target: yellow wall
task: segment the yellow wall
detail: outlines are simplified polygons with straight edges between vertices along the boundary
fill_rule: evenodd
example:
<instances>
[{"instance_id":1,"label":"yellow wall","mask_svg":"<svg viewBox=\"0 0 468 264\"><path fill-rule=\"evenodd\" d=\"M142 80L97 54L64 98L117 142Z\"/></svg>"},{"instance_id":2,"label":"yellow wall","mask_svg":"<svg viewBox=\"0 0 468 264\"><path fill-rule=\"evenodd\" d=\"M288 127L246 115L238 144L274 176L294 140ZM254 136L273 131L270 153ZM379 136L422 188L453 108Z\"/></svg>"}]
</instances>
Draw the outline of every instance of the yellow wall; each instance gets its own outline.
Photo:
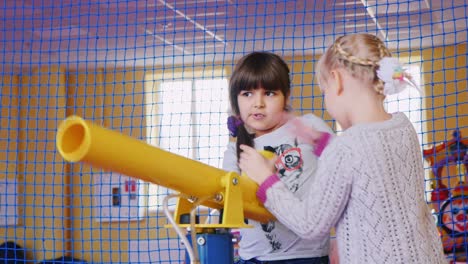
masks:
<instances>
[{"instance_id":1,"label":"yellow wall","mask_svg":"<svg viewBox=\"0 0 468 264\"><path fill-rule=\"evenodd\" d=\"M457 128L462 128L462 135L468 137L468 119L467 115L468 111L467 62L466 60L467 48L466 44L425 50L422 54L423 58L424 78L425 83L433 83L433 86L425 85L425 92L427 96L426 102L426 108L434 110L426 112L427 118L428 142L437 142L451 139L452 130Z\"/></svg>"},{"instance_id":2,"label":"yellow wall","mask_svg":"<svg viewBox=\"0 0 468 264\"><path fill-rule=\"evenodd\" d=\"M18 192L25 195L20 197L20 223L17 227L0 228L0 233L5 233L7 237L15 238L28 249L35 249L35 255L28 256L37 260L58 257L73 249L75 257L95 262L127 262L128 239L154 239L168 237L168 231L162 227L166 222L164 215L146 215L142 221L130 222L100 223L93 220L92 174L102 172L80 164L64 164L55 151L55 135L58 121L71 114L76 114L139 139L145 139L144 81L146 72L142 69L112 69L77 72L70 72L58 67L49 67L23 73L21 78L17 76L2 76L1 91L1 118L0 137L12 139L5 145L0 145L0 159L7 163L0 163L0 171L7 171L2 177L16 177L20 184ZM430 49L407 55L423 57L423 64L426 99L425 104L427 118L428 140L435 143L450 137L450 131L456 127L465 127L464 135L468 137L468 118L461 113L468 113L468 99L466 83L466 56L453 56L457 54L466 54L466 44L448 47ZM324 109L320 93L314 84L312 57L307 57L304 66L299 62L304 60L295 56L292 71L294 88L292 96L304 98L292 100L293 109L314 108L317 115L325 115L325 119L331 119ZM63 233L62 226L71 227L70 231Z\"/></svg>"},{"instance_id":3,"label":"yellow wall","mask_svg":"<svg viewBox=\"0 0 468 264\"><path fill-rule=\"evenodd\" d=\"M66 192L63 188L64 184L64 170L59 158L55 153L55 140L56 122L51 116L64 116L65 96L65 80L62 69L55 67L48 67L34 70L20 79L16 76L10 77L4 76L2 88L2 99L5 94L10 98L6 101L2 100L2 133L9 129L4 120L10 120L9 125L13 128L7 137L12 139L6 153L1 151L1 155L7 153L8 157L2 157L6 162L8 177L17 177L20 195L19 205L24 205L19 208L20 221L17 228L4 228L0 231L6 233L8 237L17 237L17 241L26 247L37 249L36 257L40 259L53 257L54 251L63 251L67 234L57 227L67 226L65 218L67 214L66 197ZM13 143L17 140L18 144Z\"/></svg>"}]
</instances>

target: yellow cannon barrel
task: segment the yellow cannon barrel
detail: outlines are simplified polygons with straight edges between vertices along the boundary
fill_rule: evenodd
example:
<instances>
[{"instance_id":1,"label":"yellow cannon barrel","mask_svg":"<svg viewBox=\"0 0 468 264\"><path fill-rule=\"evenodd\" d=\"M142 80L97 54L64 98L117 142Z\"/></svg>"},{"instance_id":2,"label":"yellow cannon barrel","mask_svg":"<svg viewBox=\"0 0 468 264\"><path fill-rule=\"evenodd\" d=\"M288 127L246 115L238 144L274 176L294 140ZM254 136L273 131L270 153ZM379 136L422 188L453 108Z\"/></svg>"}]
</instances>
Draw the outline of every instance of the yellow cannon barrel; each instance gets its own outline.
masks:
<instances>
[{"instance_id":1,"label":"yellow cannon barrel","mask_svg":"<svg viewBox=\"0 0 468 264\"><path fill-rule=\"evenodd\" d=\"M228 172L205 164L161 149L150 145L145 142L105 128L76 116L70 116L59 125L56 140L58 151L65 160L71 162L83 162L92 166L116 172L169 188L184 194L197 197L204 197L212 195L225 190L221 179ZM239 181L243 202L244 214L247 218L265 222L273 217L256 198L257 185L247 177L241 176ZM224 207L221 202L209 201L203 205L218 209Z\"/></svg>"}]
</instances>

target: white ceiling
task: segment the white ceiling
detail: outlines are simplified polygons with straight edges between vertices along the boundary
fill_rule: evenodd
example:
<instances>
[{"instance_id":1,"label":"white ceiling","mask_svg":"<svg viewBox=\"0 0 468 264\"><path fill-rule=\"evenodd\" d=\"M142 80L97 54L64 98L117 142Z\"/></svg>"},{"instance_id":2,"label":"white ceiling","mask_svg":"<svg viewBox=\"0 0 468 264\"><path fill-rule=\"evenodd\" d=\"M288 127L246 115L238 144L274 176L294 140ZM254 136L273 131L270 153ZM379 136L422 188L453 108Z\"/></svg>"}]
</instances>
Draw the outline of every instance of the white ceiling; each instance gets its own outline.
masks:
<instances>
[{"instance_id":1,"label":"white ceiling","mask_svg":"<svg viewBox=\"0 0 468 264\"><path fill-rule=\"evenodd\" d=\"M187 64L198 62L217 63L232 60L252 50L269 50L284 55L296 53L301 55L319 53L336 37L346 33L365 32L378 34L391 47L400 50L467 42L468 6L464 0L387 0L361 1L338 0L334 1L304 0L291 1L269 0L250 1L246 0L52 0L6 0L0 3L0 38L2 66L26 67L39 64L61 64L70 68L79 67L93 68L97 67Z\"/></svg>"}]
</instances>

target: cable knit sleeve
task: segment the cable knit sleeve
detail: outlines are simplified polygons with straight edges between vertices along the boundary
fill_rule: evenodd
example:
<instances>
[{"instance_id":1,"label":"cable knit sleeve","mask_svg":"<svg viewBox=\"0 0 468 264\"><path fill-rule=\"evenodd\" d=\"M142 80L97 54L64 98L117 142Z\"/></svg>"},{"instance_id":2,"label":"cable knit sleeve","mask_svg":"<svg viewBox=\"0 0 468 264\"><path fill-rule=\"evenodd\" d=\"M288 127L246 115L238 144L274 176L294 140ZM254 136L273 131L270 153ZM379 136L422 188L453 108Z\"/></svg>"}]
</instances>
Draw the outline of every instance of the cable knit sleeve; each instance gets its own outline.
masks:
<instances>
[{"instance_id":1,"label":"cable knit sleeve","mask_svg":"<svg viewBox=\"0 0 468 264\"><path fill-rule=\"evenodd\" d=\"M351 165L352 161L352 157L350 149L343 144L340 144L341 140L335 139L325 150L319 162L319 166L316 172L315 178L305 198L301 200L294 196L282 182L278 182L273 185L266 191L267 197L265 205L268 210L277 217L277 219L288 227L301 237L317 241L321 241L330 235L330 228L334 227L341 216L347 204L352 187L353 169Z\"/></svg>"},{"instance_id":2,"label":"cable knit sleeve","mask_svg":"<svg viewBox=\"0 0 468 264\"><path fill-rule=\"evenodd\" d=\"M301 117L304 121L304 123L313 127L314 128L319 131L325 132L322 137L318 143L314 148L314 154L318 156L320 156L325 148L330 142L334 137L334 133L333 131L327 124L324 120L312 114L308 114Z\"/></svg>"}]
</instances>

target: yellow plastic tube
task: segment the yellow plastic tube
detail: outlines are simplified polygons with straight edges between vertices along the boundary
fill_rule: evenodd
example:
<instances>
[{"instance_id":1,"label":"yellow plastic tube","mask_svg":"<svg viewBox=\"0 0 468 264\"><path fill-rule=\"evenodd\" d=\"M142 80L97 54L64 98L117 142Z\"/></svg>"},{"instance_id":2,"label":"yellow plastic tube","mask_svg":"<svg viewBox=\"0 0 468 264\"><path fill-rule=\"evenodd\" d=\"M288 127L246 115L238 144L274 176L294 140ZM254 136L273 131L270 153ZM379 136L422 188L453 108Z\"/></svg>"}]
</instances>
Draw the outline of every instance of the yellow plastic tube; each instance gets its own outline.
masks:
<instances>
[{"instance_id":1,"label":"yellow plastic tube","mask_svg":"<svg viewBox=\"0 0 468 264\"><path fill-rule=\"evenodd\" d=\"M61 156L68 162L83 162L95 167L116 172L169 188L187 195L198 197L204 197L222 192L225 185L222 181L223 176L228 172L181 156L150 145L145 142L105 128L85 120L78 116L70 116L59 125L56 140L57 147ZM247 177L239 175L239 182L242 192L242 199L245 217L259 221L264 222L274 218L256 198L257 184ZM219 209L223 207L223 202L210 201L203 204L209 207Z\"/></svg>"}]
</instances>

